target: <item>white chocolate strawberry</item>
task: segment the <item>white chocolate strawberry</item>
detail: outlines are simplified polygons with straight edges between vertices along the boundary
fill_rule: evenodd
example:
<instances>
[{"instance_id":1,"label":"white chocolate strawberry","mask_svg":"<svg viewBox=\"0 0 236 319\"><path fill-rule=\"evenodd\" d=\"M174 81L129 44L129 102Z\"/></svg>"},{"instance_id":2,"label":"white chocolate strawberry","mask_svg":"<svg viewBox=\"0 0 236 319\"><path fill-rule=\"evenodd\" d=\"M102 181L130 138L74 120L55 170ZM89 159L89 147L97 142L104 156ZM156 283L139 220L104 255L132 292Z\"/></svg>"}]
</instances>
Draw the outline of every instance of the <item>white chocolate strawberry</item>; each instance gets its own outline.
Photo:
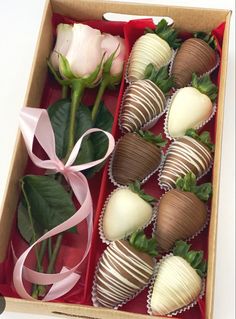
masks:
<instances>
[{"instance_id":1,"label":"white chocolate strawberry","mask_svg":"<svg viewBox=\"0 0 236 319\"><path fill-rule=\"evenodd\" d=\"M190 245L188 245L184 242L180 241L176 243L176 247L174 250L174 255L165 257L160 263L153 288L150 305L152 314L157 315L166 315L183 308L188 305L196 301L202 290L202 276L204 276L206 271L206 263L203 259L203 252L189 251Z\"/></svg>"},{"instance_id":2,"label":"white chocolate strawberry","mask_svg":"<svg viewBox=\"0 0 236 319\"><path fill-rule=\"evenodd\" d=\"M155 30L147 29L147 33L139 38L135 43L132 49L128 69L128 80L131 82L138 80L143 79L146 67L151 63L156 67L160 68L168 63L172 55L172 51L171 47L175 48L179 46L179 39L176 38L177 34L175 30L167 24L166 20L162 19L157 26Z\"/></svg>"},{"instance_id":3,"label":"white chocolate strawberry","mask_svg":"<svg viewBox=\"0 0 236 319\"><path fill-rule=\"evenodd\" d=\"M155 199L150 196L145 194L139 189L137 191L141 193L134 192L135 191L128 188L120 188L115 191L111 196L106 206L103 218L103 231L105 238L112 241L122 239L126 237L132 233L144 227L151 220L153 213L153 208L150 202ZM143 199L140 194L149 199L149 203L148 201Z\"/></svg>"},{"instance_id":4,"label":"white chocolate strawberry","mask_svg":"<svg viewBox=\"0 0 236 319\"><path fill-rule=\"evenodd\" d=\"M210 117L213 111L213 102L216 98L217 94L217 88L211 81L208 75L200 79L196 79L196 75L193 75L193 81L192 85L195 87L187 87L179 89L176 93L171 103L167 117L167 129L169 136L174 138L181 137L185 135L186 130L192 128L196 129L203 125Z\"/></svg>"}]
</instances>

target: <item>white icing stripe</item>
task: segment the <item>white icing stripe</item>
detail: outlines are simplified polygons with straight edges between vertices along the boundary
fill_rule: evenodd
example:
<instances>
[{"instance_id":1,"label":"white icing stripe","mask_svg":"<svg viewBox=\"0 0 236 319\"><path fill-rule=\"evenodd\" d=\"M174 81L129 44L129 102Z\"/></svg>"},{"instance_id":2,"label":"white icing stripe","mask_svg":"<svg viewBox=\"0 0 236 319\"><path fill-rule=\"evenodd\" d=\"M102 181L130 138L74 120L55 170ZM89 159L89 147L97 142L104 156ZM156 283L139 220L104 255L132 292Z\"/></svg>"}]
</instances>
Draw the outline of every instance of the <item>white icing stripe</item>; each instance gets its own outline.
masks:
<instances>
[{"instance_id":1,"label":"white icing stripe","mask_svg":"<svg viewBox=\"0 0 236 319\"><path fill-rule=\"evenodd\" d=\"M164 108L164 103L165 99L164 95L160 89L153 83L149 80L140 80L130 85L125 94L123 105L122 107L121 122L122 127L131 131L139 128L151 120L156 116L163 112Z\"/></svg>"},{"instance_id":2,"label":"white icing stripe","mask_svg":"<svg viewBox=\"0 0 236 319\"><path fill-rule=\"evenodd\" d=\"M153 272L153 268L131 251L120 241L114 242L105 250L101 259L97 273L97 300L103 305L110 308L115 306L133 295L143 286L148 282ZM133 281L137 282L136 285Z\"/></svg>"},{"instance_id":3,"label":"white icing stripe","mask_svg":"<svg viewBox=\"0 0 236 319\"><path fill-rule=\"evenodd\" d=\"M158 314L163 315L167 314L183 307L187 305L197 298L201 290L201 286L202 282L200 277L195 270L191 267L189 263L182 258L177 256L171 256L171 257L164 259L159 268L153 289L151 300L151 308L153 312Z\"/></svg>"},{"instance_id":4,"label":"white icing stripe","mask_svg":"<svg viewBox=\"0 0 236 319\"><path fill-rule=\"evenodd\" d=\"M161 185L168 185L170 186L174 184L177 178L184 175L190 171L190 165L194 167L198 173L197 172L197 177L201 176L209 167L210 163L212 159L211 154L205 147L194 139L185 135L183 138L174 141L169 147L160 178ZM192 145L187 144L186 141L190 141Z\"/></svg>"}]
</instances>

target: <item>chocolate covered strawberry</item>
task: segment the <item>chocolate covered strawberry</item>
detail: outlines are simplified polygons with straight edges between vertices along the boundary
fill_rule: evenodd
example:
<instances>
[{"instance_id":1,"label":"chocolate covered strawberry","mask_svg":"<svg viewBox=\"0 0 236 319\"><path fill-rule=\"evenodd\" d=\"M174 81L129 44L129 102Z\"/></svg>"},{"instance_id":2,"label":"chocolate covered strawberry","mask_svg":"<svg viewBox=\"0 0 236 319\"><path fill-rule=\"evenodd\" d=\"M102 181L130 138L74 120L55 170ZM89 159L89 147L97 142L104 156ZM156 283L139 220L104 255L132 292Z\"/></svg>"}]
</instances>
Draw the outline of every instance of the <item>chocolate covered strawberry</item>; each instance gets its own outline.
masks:
<instances>
[{"instance_id":1,"label":"chocolate covered strawberry","mask_svg":"<svg viewBox=\"0 0 236 319\"><path fill-rule=\"evenodd\" d=\"M157 25L155 30L147 29L147 33L139 38L135 43L132 49L129 62L127 75L130 82L136 81L144 78L145 70L147 66L151 63L156 67L160 68L165 65L170 61L172 54L172 48L176 48L180 45L180 41L177 37L177 33L173 27L167 24L166 20L162 19Z\"/></svg>"},{"instance_id":2,"label":"chocolate covered strawberry","mask_svg":"<svg viewBox=\"0 0 236 319\"><path fill-rule=\"evenodd\" d=\"M162 138L161 133L157 136L148 131L139 131L135 133L128 133L121 138L116 145L111 164L111 173L112 177L117 184L122 185L127 185L137 180L142 181L147 177L151 175L159 166L161 162L162 157L161 146L164 146L166 142Z\"/></svg>"},{"instance_id":3,"label":"chocolate covered strawberry","mask_svg":"<svg viewBox=\"0 0 236 319\"><path fill-rule=\"evenodd\" d=\"M179 177L184 177L188 172L192 172L196 175L197 179L201 177L206 173L207 173L211 165L213 158L212 153L214 149L214 145L211 143L210 138L209 132L206 131L198 135L195 130L191 129L186 131L186 135L175 140L171 143L167 151L166 157L160 174L159 181L160 186L164 189L170 189L175 187L176 181Z\"/></svg>"},{"instance_id":4,"label":"chocolate covered strawberry","mask_svg":"<svg viewBox=\"0 0 236 319\"><path fill-rule=\"evenodd\" d=\"M167 315L188 305L196 301L202 290L202 279L206 273L207 265L205 260L203 260L203 251L190 251L189 249L191 245L188 245L182 241L177 242L172 256L168 256L161 260L153 288L151 298L150 307L153 315Z\"/></svg>"},{"instance_id":5,"label":"chocolate covered strawberry","mask_svg":"<svg viewBox=\"0 0 236 319\"><path fill-rule=\"evenodd\" d=\"M167 118L167 127L166 127L168 135L173 138L181 137L185 134L186 130L192 128L196 129L203 125L210 117L213 111L213 104L217 97L217 93L218 89L216 85L213 84L208 74L201 78L197 78L196 74L193 74L192 86L179 89L175 94L172 100L168 111Z\"/></svg>"},{"instance_id":6,"label":"chocolate covered strawberry","mask_svg":"<svg viewBox=\"0 0 236 319\"><path fill-rule=\"evenodd\" d=\"M103 234L106 239L112 241L122 239L126 237L134 232L139 230L149 223L152 218L153 214L153 206L156 200L151 196L145 193L141 190L139 181L134 183L135 184L131 184L126 188L119 188L112 193L108 201L104 210L103 220L102 225Z\"/></svg>"},{"instance_id":7,"label":"chocolate covered strawberry","mask_svg":"<svg viewBox=\"0 0 236 319\"><path fill-rule=\"evenodd\" d=\"M152 120L157 119L159 115L163 113L166 105L166 95L174 85L172 80L168 74L168 68L169 67L165 66L158 70L153 64L149 64L145 71L145 80L139 80L130 84L126 91L124 95L123 100L122 110L120 118L120 123L122 130L128 132L132 132L137 130L141 128L146 124L150 124L153 122L150 127L154 125L157 122Z\"/></svg>"},{"instance_id":8,"label":"chocolate covered strawberry","mask_svg":"<svg viewBox=\"0 0 236 319\"><path fill-rule=\"evenodd\" d=\"M177 88L185 87L191 82L192 74L195 73L198 77L210 71L216 66L217 62L217 58L215 48L215 42L214 38L211 34L207 34L203 32L199 32L194 34L194 38L190 38L183 42L181 46L178 50L173 62L172 67L172 74L176 83Z\"/></svg>"},{"instance_id":9,"label":"chocolate covered strawberry","mask_svg":"<svg viewBox=\"0 0 236 319\"><path fill-rule=\"evenodd\" d=\"M176 188L169 191L162 196L160 200L157 216L157 225L156 232L158 247L159 251L169 251L177 240L185 240L190 238L202 229L206 222L207 218L207 207L205 203L210 197L212 190L211 183L207 183L197 186L196 183L196 177L193 173L189 173L183 178L179 178L176 182Z\"/></svg>"},{"instance_id":10,"label":"chocolate covered strawberry","mask_svg":"<svg viewBox=\"0 0 236 319\"><path fill-rule=\"evenodd\" d=\"M129 241L123 240L116 241L111 243L104 252L99 262L95 278L94 295L93 301L95 305L98 305L109 308L114 308L129 300L142 290L149 282L154 270L154 263L153 256L157 256L156 245L156 239L147 239L144 234L139 232L132 235Z\"/></svg>"}]
</instances>

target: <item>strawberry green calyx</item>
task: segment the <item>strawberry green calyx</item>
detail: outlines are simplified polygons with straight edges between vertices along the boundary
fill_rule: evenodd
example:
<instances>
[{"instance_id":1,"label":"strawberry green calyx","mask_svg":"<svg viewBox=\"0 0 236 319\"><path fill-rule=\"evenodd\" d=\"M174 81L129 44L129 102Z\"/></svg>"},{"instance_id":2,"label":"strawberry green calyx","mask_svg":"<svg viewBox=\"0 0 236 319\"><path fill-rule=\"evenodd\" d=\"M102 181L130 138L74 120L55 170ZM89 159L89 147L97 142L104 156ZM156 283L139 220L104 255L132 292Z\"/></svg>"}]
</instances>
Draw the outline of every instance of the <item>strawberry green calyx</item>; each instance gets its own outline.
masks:
<instances>
[{"instance_id":1,"label":"strawberry green calyx","mask_svg":"<svg viewBox=\"0 0 236 319\"><path fill-rule=\"evenodd\" d=\"M140 130L136 133L141 137L148 142L152 143L159 147L164 147L166 145L167 141L162 138L162 134L161 133L158 135L154 135L152 132L148 131L144 131Z\"/></svg>"},{"instance_id":2,"label":"strawberry green calyx","mask_svg":"<svg viewBox=\"0 0 236 319\"><path fill-rule=\"evenodd\" d=\"M195 174L194 174L191 172L187 174L182 178L181 177L177 179L176 184L176 188L185 192L191 192L195 194L201 201L208 201L212 193L212 184L210 183L205 183L198 186L196 183L197 181Z\"/></svg>"},{"instance_id":3,"label":"strawberry green calyx","mask_svg":"<svg viewBox=\"0 0 236 319\"><path fill-rule=\"evenodd\" d=\"M175 49L179 47L181 43L181 39L177 38L177 32L172 26L168 26L167 20L163 19L155 26L157 27L153 30L149 28L146 28L146 33L154 33L164 40L169 44L169 46Z\"/></svg>"},{"instance_id":4,"label":"strawberry green calyx","mask_svg":"<svg viewBox=\"0 0 236 319\"><path fill-rule=\"evenodd\" d=\"M145 72L145 79L149 79L150 80L159 87L164 94L167 94L170 90L171 88L175 87L174 81L172 76L169 76L168 70L168 66L163 66L162 68L158 69L151 63L146 67Z\"/></svg>"},{"instance_id":5,"label":"strawberry green calyx","mask_svg":"<svg viewBox=\"0 0 236 319\"><path fill-rule=\"evenodd\" d=\"M211 48L215 50L217 45L216 42L215 38L211 33L207 33L203 32L199 31L201 32L197 32L193 33L194 38L197 38L201 39L207 43Z\"/></svg>"},{"instance_id":6,"label":"strawberry green calyx","mask_svg":"<svg viewBox=\"0 0 236 319\"><path fill-rule=\"evenodd\" d=\"M140 199L141 198L151 205L154 205L157 201L157 199L156 199L150 195L146 194L141 188L140 182L138 181L133 182L135 183L129 184L129 189L133 192L139 195Z\"/></svg>"},{"instance_id":7,"label":"strawberry green calyx","mask_svg":"<svg viewBox=\"0 0 236 319\"><path fill-rule=\"evenodd\" d=\"M177 241L173 250L173 254L176 256L179 256L185 259L196 271L201 278L205 277L206 276L207 268L207 263L205 259L204 261L203 251L199 251L189 250L191 246L191 245L183 241Z\"/></svg>"},{"instance_id":8,"label":"strawberry green calyx","mask_svg":"<svg viewBox=\"0 0 236 319\"><path fill-rule=\"evenodd\" d=\"M218 89L216 85L211 81L209 74L206 75L200 78L199 79L195 73L193 73L192 78L192 87L196 88L198 90L203 94L207 95L213 103L214 102L215 102L217 97Z\"/></svg>"},{"instance_id":9,"label":"strawberry green calyx","mask_svg":"<svg viewBox=\"0 0 236 319\"><path fill-rule=\"evenodd\" d=\"M213 152L214 152L214 145L211 141L211 139L210 135L208 131L205 131L200 134L199 135L195 129L188 129L185 134L187 136L191 137L207 146L210 151Z\"/></svg>"},{"instance_id":10,"label":"strawberry green calyx","mask_svg":"<svg viewBox=\"0 0 236 319\"><path fill-rule=\"evenodd\" d=\"M156 238L153 237L150 239L147 238L143 231L137 231L131 235L129 239L129 243L137 250L148 254L149 255L153 257L155 257L158 255L157 248L157 242Z\"/></svg>"}]
</instances>

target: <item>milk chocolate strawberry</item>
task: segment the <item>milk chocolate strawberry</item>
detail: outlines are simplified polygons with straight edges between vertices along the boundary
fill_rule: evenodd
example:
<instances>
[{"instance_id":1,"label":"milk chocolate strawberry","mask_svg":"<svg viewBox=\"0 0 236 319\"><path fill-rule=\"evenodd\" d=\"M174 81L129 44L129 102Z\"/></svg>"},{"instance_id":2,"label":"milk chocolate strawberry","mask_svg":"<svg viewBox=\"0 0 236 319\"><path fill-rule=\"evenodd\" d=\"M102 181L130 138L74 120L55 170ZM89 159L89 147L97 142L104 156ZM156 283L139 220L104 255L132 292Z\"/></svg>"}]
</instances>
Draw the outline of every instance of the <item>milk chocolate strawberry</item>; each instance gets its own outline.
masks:
<instances>
[{"instance_id":1,"label":"milk chocolate strawberry","mask_svg":"<svg viewBox=\"0 0 236 319\"><path fill-rule=\"evenodd\" d=\"M211 183L207 183L197 186L196 183L196 177L193 173L189 173L183 178L179 178L176 182L176 188L169 191L162 196L160 200L157 216L157 227L156 232L158 247L159 251L169 251L177 240L185 240L190 238L203 228L207 219L207 207L205 203L210 197L212 190Z\"/></svg>"},{"instance_id":2,"label":"milk chocolate strawberry","mask_svg":"<svg viewBox=\"0 0 236 319\"><path fill-rule=\"evenodd\" d=\"M180 137L184 135L187 129L194 128L196 129L203 125L210 117L213 111L213 104L217 97L217 93L218 89L216 85L213 84L208 74L201 78L197 78L196 74L193 75L192 87L187 87L179 89L175 94L173 99L170 105L169 110L167 116L167 131L169 136L173 138Z\"/></svg>"},{"instance_id":3,"label":"milk chocolate strawberry","mask_svg":"<svg viewBox=\"0 0 236 319\"><path fill-rule=\"evenodd\" d=\"M172 69L172 74L176 83L177 88L185 87L191 82L192 74L195 73L198 77L213 69L217 62L217 58L215 48L215 42L214 38L211 34L207 34L203 32L199 32L194 34L194 38L190 38L183 42L181 46L178 50L173 62Z\"/></svg>"},{"instance_id":4,"label":"milk chocolate strawberry","mask_svg":"<svg viewBox=\"0 0 236 319\"><path fill-rule=\"evenodd\" d=\"M172 54L172 48L176 48L180 45L180 41L177 37L177 33L173 27L167 24L166 20L162 19L157 25L155 30L147 29L147 33L139 38L135 43L133 47L131 52L130 57L128 68L128 80L131 82L139 80L144 78L145 70L147 66L151 63L158 68L160 68L165 65L170 61Z\"/></svg>"},{"instance_id":5,"label":"milk chocolate strawberry","mask_svg":"<svg viewBox=\"0 0 236 319\"><path fill-rule=\"evenodd\" d=\"M177 242L172 256L168 256L161 260L153 288L151 298L150 306L153 315L167 315L188 305L196 301L202 290L202 279L206 273L207 265L205 260L203 260L203 251L190 251L189 249L191 245L188 245L182 241Z\"/></svg>"},{"instance_id":6,"label":"milk chocolate strawberry","mask_svg":"<svg viewBox=\"0 0 236 319\"><path fill-rule=\"evenodd\" d=\"M103 234L106 239L112 241L122 239L126 237L134 232L139 230L149 223L152 218L153 214L153 206L155 202L155 199L141 190L140 183L136 181L134 184L130 184L128 188L119 188L113 192L108 201L105 208L103 218Z\"/></svg>"},{"instance_id":7,"label":"milk chocolate strawberry","mask_svg":"<svg viewBox=\"0 0 236 319\"><path fill-rule=\"evenodd\" d=\"M195 130L191 129L186 131L186 135L177 139L171 143L167 151L167 154L160 175L159 179L159 183L162 188L167 190L174 187L176 183L176 180L180 177L184 177L188 172L192 172L196 175L197 179L201 177L206 173L207 173L211 165L213 158L212 153L214 149L214 145L211 143L210 138L209 132L205 131L198 135Z\"/></svg>"},{"instance_id":8,"label":"milk chocolate strawberry","mask_svg":"<svg viewBox=\"0 0 236 319\"><path fill-rule=\"evenodd\" d=\"M94 288L95 296L95 303L108 308L114 308L129 300L143 289L149 282L154 270L154 263L153 256L157 256L156 245L156 239L150 239L148 240L142 232L132 234L129 241L123 240L115 241L110 244L104 252L100 260L96 274L95 281L96 283Z\"/></svg>"},{"instance_id":9,"label":"milk chocolate strawberry","mask_svg":"<svg viewBox=\"0 0 236 319\"><path fill-rule=\"evenodd\" d=\"M122 108L122 112L120 117L120 121L121 127L124 131L128 132L132 132L142 128L145 124L149 124L152 120L158 117L164 110L166 105L166 101L165 94L167 94L174 85L174 83L168 74L168 68L169 67L165 66L158 70L153 64L149 64L145 71L145 80L139 80L130 84L125 93ZM155 123L157 122L153 122L152 127Z\"/></svg>"},{"instance_id":10,"label":"milk chocolate strawberry","mask_svg":"<svg viewBox=\"0 0 236 319\"><path fill-rule=\"evenodd\" d=\"M111 171L112 177L117 184L123 185L127 185L137 180L141 181L152 174L159 166L162 158L161 147L165 145L166 141L163 140L161 134L157 136L148 131L139 131L135 133L128 133L121 138L118 142L115 148L113 155L113 159L111 165Z\"/></svg>"}]
</instances>

